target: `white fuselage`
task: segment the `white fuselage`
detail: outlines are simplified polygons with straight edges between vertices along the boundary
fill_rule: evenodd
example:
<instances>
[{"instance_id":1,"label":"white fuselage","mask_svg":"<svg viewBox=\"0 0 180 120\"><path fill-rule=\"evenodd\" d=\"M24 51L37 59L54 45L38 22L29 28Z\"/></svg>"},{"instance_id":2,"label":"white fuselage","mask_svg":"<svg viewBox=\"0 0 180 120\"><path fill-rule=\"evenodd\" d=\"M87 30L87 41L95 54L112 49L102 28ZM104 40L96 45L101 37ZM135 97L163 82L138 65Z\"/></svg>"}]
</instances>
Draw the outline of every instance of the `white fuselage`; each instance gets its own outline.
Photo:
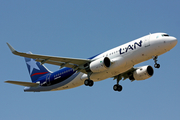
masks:
<instances>
[{"instance_id":1,"label":"white fuselage","mask_svg":"<svg viewBox=\"0 0 180 120\"><path fill-rule=\"evenodd\" d=\"M106 70L102 72L98 72L94 73L91 74L90 79L94 81L94 82L99 81L112 77L116 76L125 72L132 68L135 65L147 60L151 59L155 56L158 56L170 50L177 44L177 40L175 37L169 36L163 36L161 35L165 33L153 33L155 34L150 34L127 43L117 47L109 50L99 55L92 59L92 60L96 60L103 57L108 57L111 61L111 66ZM54 86L54 90L53 88L52 91L56 90L60 90L72 88L79 86L84 84L84 80L88 78L87 75L88 74L80 73L76 73L74 74L78 74L72 81L60 87L58 87L58 84Z\"/></svg>"}]
</instances>

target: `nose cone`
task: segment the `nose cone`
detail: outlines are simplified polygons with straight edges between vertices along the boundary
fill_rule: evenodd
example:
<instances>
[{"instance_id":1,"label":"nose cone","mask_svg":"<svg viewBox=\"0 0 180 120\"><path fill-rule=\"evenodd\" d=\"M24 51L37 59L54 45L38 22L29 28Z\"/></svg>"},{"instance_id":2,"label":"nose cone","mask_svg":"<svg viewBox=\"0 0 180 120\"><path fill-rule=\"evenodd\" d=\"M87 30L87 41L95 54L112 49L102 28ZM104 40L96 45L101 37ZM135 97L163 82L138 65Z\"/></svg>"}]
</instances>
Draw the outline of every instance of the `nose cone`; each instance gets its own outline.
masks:
<instances>
[{"instance_id":1,"label":"nose cone","mask_svg":"<svg viewBox=\"0 0 180 120\"><path fill-rule=\"evenodd\" d=\"M164 40L163 40L165 44L163 45L165 45L164 48L167 52L168 51L175 47L177 43L177 39L174 37L171 36L164 38Z\"/></svg>"},{"instance_id":2,"label":"nose cone","mask_svg":"<svg viewBox=\"0 0 180 120\"><path fill-rule=\"evenodd\" d=\"M171 37L169 41L170 44L172 48L176 46L177 42L177 39L175 37Z\"/></svg>"}]
</instances>

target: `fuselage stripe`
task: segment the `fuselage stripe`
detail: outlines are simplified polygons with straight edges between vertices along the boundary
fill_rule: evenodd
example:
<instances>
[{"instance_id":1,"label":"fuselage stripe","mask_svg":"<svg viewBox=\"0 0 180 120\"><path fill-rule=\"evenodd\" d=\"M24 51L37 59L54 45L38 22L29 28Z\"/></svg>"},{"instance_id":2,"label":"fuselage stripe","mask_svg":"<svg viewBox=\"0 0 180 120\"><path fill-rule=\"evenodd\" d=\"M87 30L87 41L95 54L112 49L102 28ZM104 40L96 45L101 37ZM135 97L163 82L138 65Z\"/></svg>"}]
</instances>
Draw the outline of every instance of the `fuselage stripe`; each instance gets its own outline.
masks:
<instances>
[{"instance_id":1,"label":"fuselage stripe","mask_svg":"<svg viewBox=\"0 0 180 120\"><path fill-rule=\"evenodd\" d=\"M35 73L31 75L31 77L35 75L39 75L49 73L47 72L44 72L40 73Z\"/></svg>"}]
</instances>

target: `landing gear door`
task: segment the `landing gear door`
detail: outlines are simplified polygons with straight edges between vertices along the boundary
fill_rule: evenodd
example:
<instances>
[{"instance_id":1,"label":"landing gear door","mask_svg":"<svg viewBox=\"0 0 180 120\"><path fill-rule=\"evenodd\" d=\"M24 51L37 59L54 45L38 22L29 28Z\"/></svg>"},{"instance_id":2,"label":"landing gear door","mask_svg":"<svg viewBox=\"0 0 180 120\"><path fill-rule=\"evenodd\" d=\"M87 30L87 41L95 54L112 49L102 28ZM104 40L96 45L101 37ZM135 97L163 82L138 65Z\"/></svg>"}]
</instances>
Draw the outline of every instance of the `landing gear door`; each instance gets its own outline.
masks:
<instances>
[{"instance_id":1,"label":"landing gear door","mask_svg":"<svg viewBox=\"0 0 180 120\"><path fill-rule=\"evenodd\" d=\"M145 37L145 47L149 47L150 45L150 36L152 35L149 35Z\"/></svg>"}]
</instances>

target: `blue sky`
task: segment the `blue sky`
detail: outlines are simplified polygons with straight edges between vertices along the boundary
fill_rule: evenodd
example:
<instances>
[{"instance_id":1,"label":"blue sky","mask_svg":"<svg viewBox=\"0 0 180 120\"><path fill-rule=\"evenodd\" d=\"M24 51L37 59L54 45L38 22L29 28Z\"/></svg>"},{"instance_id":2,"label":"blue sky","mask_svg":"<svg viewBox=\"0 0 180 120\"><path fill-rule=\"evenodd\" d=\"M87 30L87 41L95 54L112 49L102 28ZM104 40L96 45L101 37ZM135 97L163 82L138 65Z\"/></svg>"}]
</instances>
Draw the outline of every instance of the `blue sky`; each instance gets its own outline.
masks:
<instances>
[{"instance_id":1,"label":"blue sky","mask_svg":"<svg viewBox=\"0 0 180 120\"><path fill-rule=\"evenodd\" d=\"M179 14L180 10L180 0L169 1L159 0L120 1L116 0L75 0L48 1L44 0L32 1L11 1L2 0L0 6L0 41L1 57L0 68L1 72L0 89L1 100L0 105L0 119L4 120L19 119L24 119L29 120L36 119L40 120L57 119L68 120L72 119L85 120L111 119L134 120L157 120L161 119L166 120L180 120L180 95L179 62L180 58L179 53L179 44L169 52L159 57L158 61L161 65L161 69L155 69L155 75L147 80L130 82L129 80L119 81L123 88L122 93L114 92L112 88L116 82L111 78L95 83L92 88L82 86L72 89L61 91L51 92L29 93L23 92L23 87L4 83L5 80L16 80L29 82L30 78L23 58L11 54L6 44L7 41L15 48L20 51L26 52L30 51L37 54L52 55L67 57L83 58L87 58L150 33L161 32L166 32L180 40L180 18ZM138 65L136 66L149 65L154 65L153 59ZM52 71L59 70L59 66L49 65L45 64Z\"/></svg>"}]
</instances>

